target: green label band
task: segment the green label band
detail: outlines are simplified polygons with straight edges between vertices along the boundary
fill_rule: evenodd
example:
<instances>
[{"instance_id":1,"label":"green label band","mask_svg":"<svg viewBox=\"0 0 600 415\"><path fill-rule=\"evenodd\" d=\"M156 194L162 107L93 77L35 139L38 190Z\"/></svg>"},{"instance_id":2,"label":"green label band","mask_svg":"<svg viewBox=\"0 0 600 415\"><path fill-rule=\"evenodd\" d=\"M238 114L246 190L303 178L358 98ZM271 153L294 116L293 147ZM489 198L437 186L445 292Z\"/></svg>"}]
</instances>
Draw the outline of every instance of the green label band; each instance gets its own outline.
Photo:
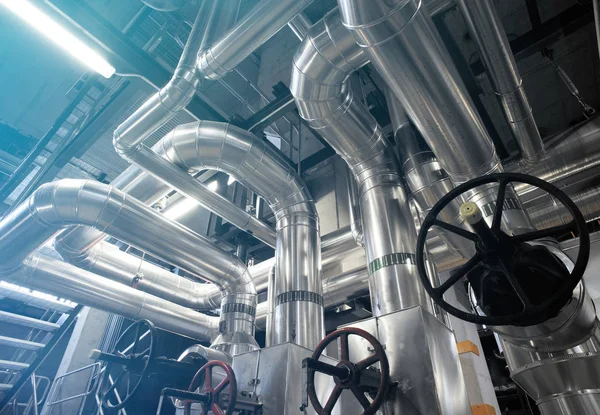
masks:
<instances>
[{"instance_id":1,"label":"green label band","mask_svg":"<svg viewBox=\"0 0 600 415\"><path fill-rule=\"evenodd\" d=\"M392 253L381 257L374 260L370 262L369 267L369 273L372 274L377 271L383 268L398 265L402 265L406 264L411 265L416 265L416 255L411 253Z\"/></svg>"}]
</instances>

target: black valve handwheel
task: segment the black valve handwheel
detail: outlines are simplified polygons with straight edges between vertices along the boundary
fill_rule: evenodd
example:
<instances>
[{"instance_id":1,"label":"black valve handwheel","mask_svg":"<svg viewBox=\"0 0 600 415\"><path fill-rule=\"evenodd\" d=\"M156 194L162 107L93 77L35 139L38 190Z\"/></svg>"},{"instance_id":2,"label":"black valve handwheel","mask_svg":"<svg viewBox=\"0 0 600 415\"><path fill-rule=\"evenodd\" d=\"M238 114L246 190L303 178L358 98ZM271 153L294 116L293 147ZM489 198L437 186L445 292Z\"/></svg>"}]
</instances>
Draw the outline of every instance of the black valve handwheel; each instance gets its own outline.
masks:
<instances>
[{"instance_id":1,"label":"black valve handwheel","mask_svg":"<svg viewBox=\"0 0 600 415\"><path fill-rule=\"evenodd\" d=\"M417 266L422 284L434 301L443 309L456 317L469 322L487 325L505 325L518 324L524 321L534 321L543 315L561 299L569 297L582 278L588 262L590 251L590 241L585 219L576 205L565 193L550 183L529 175L514 173L500 173L483 176L456 187L436 203L423 222L417 241ZM449 278L437 287L433 287L427 275L424 256L425 245L429 229L435 226L474 242L476 247L484 246L486 242L479 232L475 233L437 219L438 214L455 199L470 190L480 186L494 183L498 184L498 188L491 228L486 225L483 234L491 235L501 242L502 246L520 244L568 232L577 232L579 236L579 251L573 269L568 277L555 292L541 303L533 304L523 290L511 267L500 260L503 275L508 281L523 306L523 311L501 316L483 316L458 309L445 301L443 297L445 293L471 271L481 264L484 255L477 248L477 253L464 264L452 272ZM573 218L569 223L554 227L511 236L501 230L502 215L507 186L511 183L524 183L541 189L558 200L569 212ZM548 268L547 272L554 271Z\"/></svg>"},{"instance_id":2,"label":"black valve handwheel","mask_svg":"<svg viewBox=\"0 0 600 415\"><path fill-rule=\"evenodd\" d=\"M208 415L211 410L214 415L232 415L235 408L237 397L237 381L232 367L223 361L214 360L208 362L201 368L197 372L191 382L188 391L192 392L199 388L202 381L202 385L198 393L205 394L208 398L207 402L201 402L202 410L201 415ZM221 380L217 386L213 387L213 369L217 367L222 369L226 376ZM229 396L226 411L222 410L218 403L220 395L226 388ZM184 404L184 415L191 415L191 402L187 400Z\"/></svg>"},{"instance_id":3,"label":"black valve handwheel","mask_svg":"<svg viewBox=\"0 0 600 415\"><path fill-rule=\"evenodd\" d=\"M383 347L377 339L366 331L356 328L349 327L340 329L331 333L322 340L316 348L311 358L305 359L303 363L307 372L307 392L314 410L320 415L329 415L340 397L343 390L348 389L352 392L364 410L363 415L374 415L384 402L390 383L390 372L388 360ZM350 352L348 339L350 335L356 335L368 341L374 354L355 363L350 360ZM335 386L324 406L319 402L315 387L315 372L324 373L334 377ZM372 378L373 372L366 374L367 368L379 362L378 380L375 382L377 389L376 395L372 402L368 400L360 386L362 378L369 374ZM319 361L327 346L338 339L340 340L340 362L335 366Z\"/></svg>"},{"instance_id":4,"label":"black valve handwheel","mask_svg":"<svg viewBox=\"0 0 600 415\"><path fill-rule=\"evenodd\" d=\"M108 357L103 379L102 404L104 408L116 411L125 407L138 391L150 364L155 355L156 343L156 329L153 323L147 320L140 320L129 326L118 339L112 353Z\"/></svg>"}]
</instances>

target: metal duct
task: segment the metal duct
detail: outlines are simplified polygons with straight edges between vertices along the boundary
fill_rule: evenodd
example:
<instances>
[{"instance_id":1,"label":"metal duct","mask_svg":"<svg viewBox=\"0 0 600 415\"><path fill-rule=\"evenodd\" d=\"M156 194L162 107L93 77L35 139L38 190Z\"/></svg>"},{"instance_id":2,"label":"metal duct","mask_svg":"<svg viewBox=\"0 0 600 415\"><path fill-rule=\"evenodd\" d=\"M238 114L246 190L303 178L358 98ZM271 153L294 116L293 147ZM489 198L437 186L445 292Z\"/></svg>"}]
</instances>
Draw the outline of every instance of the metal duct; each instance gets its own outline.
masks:
<instances>
[{"instance_id":1,"label":"metal duct","mask_svg":"<svg viewBox=\"0 0 600 415\"><path fill-rule=\"evenodd\" d=\"M369 56L380 74L390 87L452 180L456 184L481 176L503 170L492 143L457 71L430 18L419 0L338 0L343 23L354 35L357 42ZM503 211L503 224L512 232L519 233L533 228L524 210L517 208ZM496 186L490 186L464 196L480 206L495 202ZM577 325L584 311L575 311L564 308L557 318L564 318L574 339L577 333ZM563 377L574 382L578 375L575 365L566 365ZM534 358L531 365L543 367L549 363L545 359ZM515 191L507 189L510 193L507 197L516 201L515 206L521 206ZM512 331L505 339L509 339L516 334ZM595 395L589 394L589 402L593 401Z\"/></svg>"},{"instance_id":2,"label":"metal duct","mask_svg":"<svg viewBox=\"0 0 600 415\"><path fill-rule=\"evenodd\" d=\"M503 171L494 146L456 69L432 21L420 0L338 0L343 25L352 33L356 41L378 71L402 106L417 129L421 134L454 184L459 184L482 175ZM531 225L526 214L521 209L504 209L503 223L516 234L531 230ZM485 206L495 202L497 185L489 185L465 196L467 200L475 202L486 212ZM518 200L512 189L507 187L506 200Z\"/></svg>"},{"instance_id":3,"label":"metal duct","mask_svg":"<svg viewBox=\"0 0 600 415\"><path fill-rule=\"evenodd\" d=\"M276 307L273 318L273 343L277 344L292 342L311 349L317 345L324 335L322 290L320 281L321 263L321 254L318 218L314 202L306 186L293 168L289 167L279 152L251 133L229 124L209 121L201 121L178 126L157 143L172 164L185 173L207 169L223 171L265 199L276 217L277 239L275 253L275 268L274 299ZM162 179L168 182L169 176Z\"/></svg>"},{"instance_id":4,"label":"metal duct","mask_svg":"<svg viewBox=\"0 0 600 415\"><path fill-rule=\"evenodd\" d=\"M546 154L544 158L526 169L521 168L517 162L506 165L506 170L526 173L560 186L560 182L567 178L591 169L600 166L600 116L579 124L553 136L546 140ZM521 196L534 189L529 186L518 184L514 187Z\"/></svg>"},{"instance_id":5,"label":"metal duct","mask_svg":"<svg viewBox=\"0 0 600 415\"><path fill-rule=\"evenodd\" d=\"M348 168L347 180L349 212L350 228L354 239L358 245L364 247L364 234L361 217L358 190L358 185L354 176Z\"/></svg>"},{"instance_id":6,"label":"metal duct","mask_svg":"<svg viewBox=\"0 0 600 415\"><path fill-rule=\"evenodd\" d=\"M224 294L221 306L221 322L223 334L220 338L234 335L245 338L244 348L257 347L253 337L253 325L256 302L256 290L245 265L232 255L223 251L207 240L179 224L164 217L147 206L120 191L96 182L76 180L63 180L41 186L28 200L20 205L0 222L0 274L12 274L18 270L27 256L55 234L61 228L72 225L84 225L93 227L114 237L175 265L197 276L208 280L220 286Z\"/></svg>"},{"instance_id":7,"label":"metal duct","mask_svg":"<svg viewBox=\"0 0 600 415\"><path fill-rule=\"evenodd\" d=\"M430 309L429 299L418 281L414 258L416 232L406 193L401 183L397 162L380 128L375 120L361 102L355 98L346 81L349 75L368 62L368 58L356 44L350 34L341 24L338 11L334 10L312 27L295 55L290 89L295 98L300 115L310 123L311 127L317 130L346 162L357 180L367 259L371 275L370 281L373 310L376 316L413 306L420 305Z\"/></svg>"},{"instance_id":8,"label":"metal duct","mask_svg":"<svg viewBox=\"0 0 600 415\"><path fill-rule=\"evenodd\" d=\"M496 10L493 0L480 0L476 1L458 0L457 3L470 32L478 47L479 54L484 62L489 78L519 147L525 164L532 164L536 162L543 156L544 146L529 104L520 74L499 16Z\"/></svg>"},{"instance_id":9,"label":"metal duct","mask_svg":"<svg viewBox=\"0 0 600 415\"><path fill-rule=\"evenodd\" d=\"M328 310L358 298L367 296L369 293L369 275L366 267L360 267L341 274L328 277L323 279L323 290L324 308ZM268 302L258 303L255 323L258 330L266 330L267 326L268 312Z\"/></svg>"},{"instance_id":10,"label":"metal duct","mask_svg":"<svg viewBox=\"0 0 600 415\"><path fill-rule=\"evenodd\" d=\"M124 316L132 320L149 319L160 328L210 343L218 335L219 323L219 317L211 317L121 284L106 279L61 261L43 255L35 252L27 258L23 265L13 277L14 282L46 293L65 297L80 304L84 304L88 306Z\"/></svg>"},{"instance_id":11,"label":"metal duct","mask_svg":"<svg viewBox=\"0 0 600 415\"><path fill-rule=\"evenodd\" d=\"M262 0L254 7L225 35L209 49L198 54L197 67L202 76L208 79L217 80L233 69L287 24L298 14L311 4L313 0Z\"/></svg>"},{"instance_id":12,"label":"metal duct","mask_svg":"<svg viewBox=\"0 0 600 415\"><path fill-rule=\"evenodd\" d=\"M414 199L421 221L438 200L452 190L454 186L450 178L441 166L435 156L416 134L402 106L390 90L386 88L385 94L402 171L409 189ZM467 259L475 254L472 244L459 236L436 228L436 232L452 253ZM461 221L459 212L460 206L460 201L456 200L440 213L440 218L446 222L460 225Z\"/></svg>"},{"instance_id":13,"label":"metal duct","mask_svg":"<svg viewBox=\"0 0 600 415\"><path fill-rule=\"evenodd\" d=\"M343 25L352 33L356 41L382 76L446 171L456 184L499 170L500 164L492 142L468 94L465 87L428 14L419 0L338 0Z\"/></svg>"}]
</instances>

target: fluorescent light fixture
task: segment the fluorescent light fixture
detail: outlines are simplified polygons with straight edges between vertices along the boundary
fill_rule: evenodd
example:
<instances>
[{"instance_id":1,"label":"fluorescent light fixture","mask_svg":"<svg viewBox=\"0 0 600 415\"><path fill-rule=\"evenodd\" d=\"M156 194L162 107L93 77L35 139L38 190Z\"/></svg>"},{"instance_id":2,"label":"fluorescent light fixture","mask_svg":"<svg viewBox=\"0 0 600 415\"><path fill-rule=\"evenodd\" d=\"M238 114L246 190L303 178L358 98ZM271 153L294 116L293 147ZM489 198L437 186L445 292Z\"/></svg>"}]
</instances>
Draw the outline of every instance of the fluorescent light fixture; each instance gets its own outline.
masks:
<instances>
[{"instance_id":1,"label":"fluorescent light fixture","mask_svg":"<svg viewBox=\"0 0 600 415\"><path fill-rule=\"evenodd\" d=\"M102 56L89 47L75 36L34 6L29 0L0 0L0 4L23 20L28 24L82 63L106 78L110 78L115 72L115 68L108 63Z\"/></svg>"},{"instance_id":2,"label":"fluorescent light fixture","mask_svg":"<svg viewBox=\"0 0 600 415\"><path fill-rule=\"evenodd\" d=\"M206 187L211 190L211 191L216 192L218 188L218 183L215 179L215 181L210 182Z\"/></svg>"},{"instance_id":3,"label":"fluorescent light fixture","mask_svg":"<svg viewBox=\"0 0 600 415\"><path fill-rule=\"evenodd\" d=\"M233 176L229 176L228 178L227 185L229 185L233 184L236 180Z\"/></svg>"}]
</instances>

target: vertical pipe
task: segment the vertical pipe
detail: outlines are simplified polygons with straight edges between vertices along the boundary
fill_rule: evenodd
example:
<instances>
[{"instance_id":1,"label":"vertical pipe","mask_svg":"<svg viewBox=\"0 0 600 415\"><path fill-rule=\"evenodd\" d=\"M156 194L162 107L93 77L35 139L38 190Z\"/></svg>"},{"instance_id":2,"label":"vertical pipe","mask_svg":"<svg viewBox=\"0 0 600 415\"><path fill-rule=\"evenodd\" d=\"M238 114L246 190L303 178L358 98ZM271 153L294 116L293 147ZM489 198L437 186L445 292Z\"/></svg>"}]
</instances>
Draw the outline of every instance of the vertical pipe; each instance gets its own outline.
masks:
<instances>
[{"instance_id":1,"label":"vertical pipe","mask_svg":"<svg viewBox=\"0 0 600 415\"><path fill-rule=\"evenodd\" d=\"M370 277L369 284L374 315L381 315L417 305L430 309L430 302L417 278L414 254L416 238L416 229L408 204L407 194L402 184L397 161L380 127L374 118L353 93L347 82L349 76L369 61L341 23L338 10L327 13L324 19L313 26L295 55L290 89L295 98L301 116L311 124L348 164L358 184L359 201Z\"/></svg>"}]
</instances>

